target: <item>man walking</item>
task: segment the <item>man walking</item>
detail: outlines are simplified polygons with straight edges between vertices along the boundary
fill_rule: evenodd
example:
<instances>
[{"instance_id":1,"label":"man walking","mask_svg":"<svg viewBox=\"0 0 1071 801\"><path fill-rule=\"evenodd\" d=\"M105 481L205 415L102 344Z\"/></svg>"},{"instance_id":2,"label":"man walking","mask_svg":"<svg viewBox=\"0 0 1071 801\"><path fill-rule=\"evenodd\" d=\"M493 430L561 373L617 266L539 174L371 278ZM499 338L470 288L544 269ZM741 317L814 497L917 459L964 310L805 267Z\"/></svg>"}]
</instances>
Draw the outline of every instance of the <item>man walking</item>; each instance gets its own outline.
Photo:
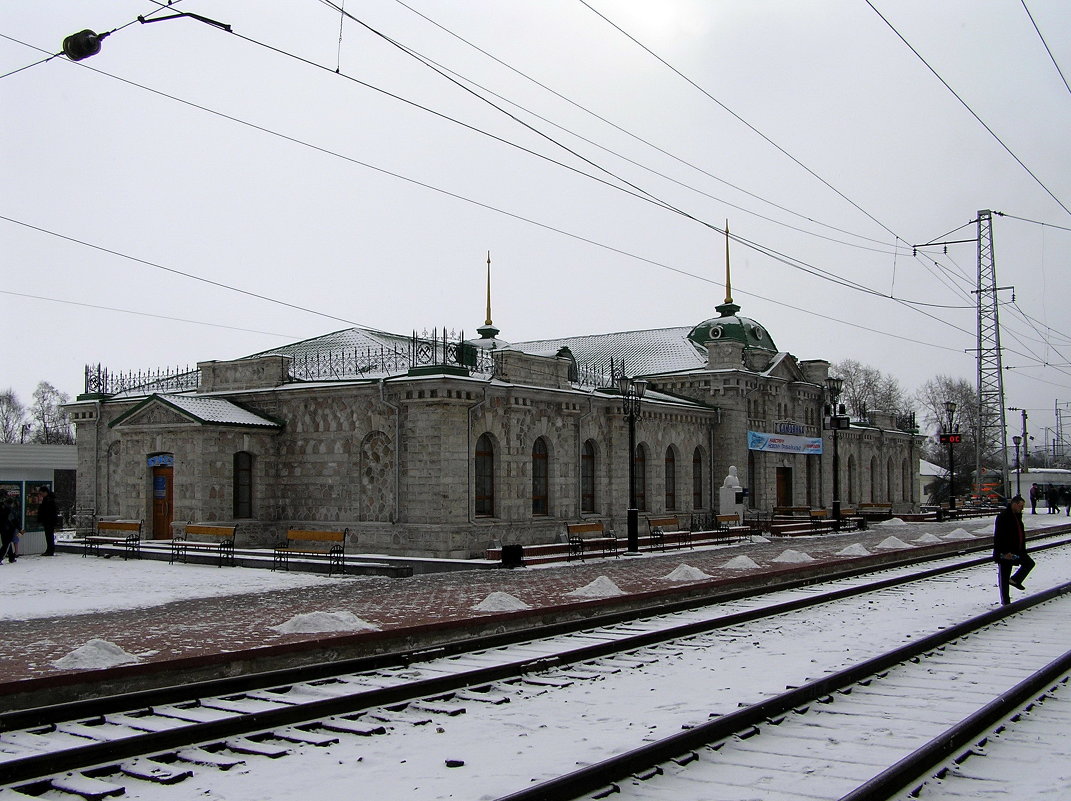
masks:
<instances>
[{"instance_id":1,"label":"man walking","mask_svg":"<svg viewBox=\"0 0 1071 801\"><path fill-rule=\"evenodd\" d=\"M1010 603L1009 585L1024 591L1023 581L1036 564L1026 552L1025 531L1022 520L1022 515L1025 505L1024 499L1017 495L1012 499L1007 508L998 514L995 521L993 558L998 566L998 582L1001 604L1006 605ZM1017 565L1017 569L1013 576L1012 569Z\"/></svg>"}]
</instances>

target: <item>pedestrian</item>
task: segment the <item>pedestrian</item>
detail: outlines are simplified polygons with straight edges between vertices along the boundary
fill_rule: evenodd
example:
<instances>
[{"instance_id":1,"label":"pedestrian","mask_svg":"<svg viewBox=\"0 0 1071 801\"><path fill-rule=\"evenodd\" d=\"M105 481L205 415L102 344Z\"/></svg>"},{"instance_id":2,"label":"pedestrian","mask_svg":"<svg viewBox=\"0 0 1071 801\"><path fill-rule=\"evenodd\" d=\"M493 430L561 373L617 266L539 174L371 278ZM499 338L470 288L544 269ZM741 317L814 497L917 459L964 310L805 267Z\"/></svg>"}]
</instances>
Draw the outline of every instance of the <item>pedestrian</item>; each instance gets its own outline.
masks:
<instances>
[{"instance_id":1,"label":"pedestrian","mask_svg":"<svg viewBox=\"0 0 1071 801\"><path fill-rule=\"evenodd\" d=\"M1059 505L1065 507L1065 513L1067 516L1071 516L1071 488L1066 485L1061 485L1059 492Z\"/></svg>"},{"instance_id":2,"label":"pedestrian","mask_svg":"<svg viewBox=\"0 0 1071 801\"><path fill-rule=\"evenodd\" d=\"M55 556L55 531L59 518L55 496L50 487L46 485L41 485L38 490L38 509L37 516L38 524L43 528L46 542L46 549L42 556Z\"/></svg>"},{"instance_id":3,"label":"pedestrian","mask_svg":"<svg viewBox=\"0 0 1071 801\"><path fill-rule=\"evenodd\" d=\"M1058 498L1056 486L1052 484L1046 485L1045 496L1049 511L1049 514L1058 514Z\"/></svg>"},{"instance_id":4,"label":"pedestrian","mask_svg":"<svg viewBox=\"0 0 1071 801\"><path fill-rule=\"evenodd\" d=\"M1025 506L1024 498L1017 495L1012 499L1007 508L998 514L995 521L993 558L998 566L998 582L1001 604L1006 605L1010 603L1009 585L1021 590L1025 589L1023 582L1036 564L1026 552L1025 531L1022 520L1022 513ZM1017 566L1013 575L1012 569Z\"/></svg>"},{"instance_id":5,"label":"pedestrian","mask_svg":"<svg viewBox=\"0 0 1071 801\"><path fill-rule=\"evenodd\" d=\"M1031 504L1031 514L1036 514L1036 507L1038 499L1039 499L1040 491L1037 483L1033 483L1029 490L1029 496Z\"/></svg>"},{"instance_id":6,"label":"pedestrian","mask_svg":"<svg viewBox=\"0 0 1071 801\"><path fill-rule=\"evenodd\" d=\"M19 526L20 521L15 509L14 500L5 493L0 502L0 564L6 556L9 562L15 562L17 558L16 551L16 545L21 532Z\"/></svg>"}]
</instances>

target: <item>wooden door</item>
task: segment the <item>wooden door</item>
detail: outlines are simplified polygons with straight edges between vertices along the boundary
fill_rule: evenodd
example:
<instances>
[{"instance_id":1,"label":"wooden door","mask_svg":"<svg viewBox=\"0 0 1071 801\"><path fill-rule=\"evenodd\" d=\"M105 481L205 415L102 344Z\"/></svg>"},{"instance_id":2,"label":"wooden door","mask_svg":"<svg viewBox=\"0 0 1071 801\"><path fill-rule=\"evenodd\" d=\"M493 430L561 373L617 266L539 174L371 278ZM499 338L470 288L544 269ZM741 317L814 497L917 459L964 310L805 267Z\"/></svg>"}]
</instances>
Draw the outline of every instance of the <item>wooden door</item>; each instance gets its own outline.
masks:
<instances>
[{"instance_id":1,"label":"wooden door","mask_svg":"<svg viewBox=\"0 0 1071 801\"><path fill-rule=\"evenodd\" d=\"M778 467L776 470L776 506L787 507L793 505L792 500L792 469L785 467Z\"/></svg>"},{"instance_id":2,"label":"wooden door","mask_svg":"<svg viewBox=\"0 0 1071 801\"><path fill-rule=\"evenodd\" d=\"M151 537L155 539L171 539L171 525L173 518L173 466L152 466L152 528Z\"/></svg>"}]
</instances>

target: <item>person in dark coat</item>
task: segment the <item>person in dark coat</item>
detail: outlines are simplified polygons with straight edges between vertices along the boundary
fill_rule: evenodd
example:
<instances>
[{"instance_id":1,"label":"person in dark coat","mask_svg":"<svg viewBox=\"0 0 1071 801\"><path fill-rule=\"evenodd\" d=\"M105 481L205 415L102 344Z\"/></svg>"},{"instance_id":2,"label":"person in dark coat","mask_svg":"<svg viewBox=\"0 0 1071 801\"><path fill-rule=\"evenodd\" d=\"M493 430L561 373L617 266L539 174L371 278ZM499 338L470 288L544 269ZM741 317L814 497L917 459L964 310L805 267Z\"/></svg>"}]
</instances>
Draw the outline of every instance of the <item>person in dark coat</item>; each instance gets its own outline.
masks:
<instances>
[{"instance_id":1,"label":"person in dark coat","mask_svg":"<svg viewBox=\"0 0 1071 801\"><path fill-rule=\"evenodd\" d=\"M9 562L16 562L16 547L17 538L20 532L19 527L19 517L15 509L14 500L4 493L0 500L0 563L6 557Z\"/></svg>"},{"instance_id":2,"label":"person in dark coat","mask_svg":"<svg viewBox=\"0 0 1071 801\"><path fill-rule=\"evenodd\" d=\"M55 496L50 487L46 486L40 486L38 491L39 495L37 516L38 524L43 528L46 542L46 549L42 556L55 556L55 530L59 520L59 516Z\"/></svg>"},{"instance_id":3,"label":"person in dark coat","mask_svg":"<svg viewBox=\"0 0 1071 801\"><path fill-rule=\"evenodd\" d=\"M1046 501L1048 506L1049 514L1058 514L1058 510L1057 506L1058 502L1058 493L1055 485L1049 484L1046 488L1045 493Z\"/></svg>"},{"instance_id":4,"label":"person in dark coat","mask_svg":"<svg viewBox=\"0 0 1071 801\"><path fill-rule=\"evenodd\" d=\"M1010 603L1009 585L1024 591L1023 581L1036 564L1026 552L1026 540L1022 517L1025 501L1021 496L1015 496L1006 509L998 514L995 521L993 558L998 566L998 581L1001 605L1006 605ZM1017 566L1014 575L1011 571Z\"/></svg>"},{"instance_id":5,"label":"person in dark coat","mask_svg":"<svg viewBox=\"0 0 1071 801\"><path fill-rule=\"evenodd\" d=\"M1031 514L1036 514L1036 507L1040 494L1040 490L1037 484L1033 483L1029 490L1029 495L1031 506Z\"/></svg>"}]
</instances>

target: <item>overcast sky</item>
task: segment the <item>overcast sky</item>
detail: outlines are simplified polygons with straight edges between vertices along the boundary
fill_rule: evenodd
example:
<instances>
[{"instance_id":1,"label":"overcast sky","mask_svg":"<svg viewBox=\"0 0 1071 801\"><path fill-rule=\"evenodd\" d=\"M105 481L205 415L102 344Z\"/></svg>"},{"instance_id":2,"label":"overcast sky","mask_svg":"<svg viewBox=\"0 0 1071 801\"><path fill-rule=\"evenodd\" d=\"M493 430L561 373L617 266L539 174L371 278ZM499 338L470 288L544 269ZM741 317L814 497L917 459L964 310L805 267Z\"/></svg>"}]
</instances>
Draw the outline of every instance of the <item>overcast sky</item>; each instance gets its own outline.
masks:
<instances>
[{"instance_id":1,"label":"overcast sky","mask_svg":"<svg viewBox=\"0 0 1071 801\"><path fill-rule=\"evenodd\" d=\"M139 25L137 15L167 15L150 1L37 0L0 5L0 85L3 191L0 195L3 351L0 389L11 385L27 404L39 379L76 396L86 362L123 372L234 358L356 324L402 333L439 325L473 333L483 323L485 254L492 252L493 320L507 341L697 324L724 299L724 228L786 259L733 243L733 294L743 313L765 324L780 348L802 359L858 359L894 374L909 391L938 373L975 380L977 248L971 242L912 256L911 246L937 239L974 239L978 209L1005 212L993 226L1001 300L1007 406L1026 407L1038 443L1055 423L1054 404L1071 402L1071 318L1067 279L1071 221L1071 89L1071 5L1064 0L856 0L797 2L769 0L544 0L540 2L393 0L346 4L347 19L325 1L182 0L174 8L232 25L233 34L189 17ZM77 64L61 57L12 73L58 51L64 37L85 28L112 33L98 55ZM414 56L436 61L448 79Z\"/></svg>"}]
</instances>

